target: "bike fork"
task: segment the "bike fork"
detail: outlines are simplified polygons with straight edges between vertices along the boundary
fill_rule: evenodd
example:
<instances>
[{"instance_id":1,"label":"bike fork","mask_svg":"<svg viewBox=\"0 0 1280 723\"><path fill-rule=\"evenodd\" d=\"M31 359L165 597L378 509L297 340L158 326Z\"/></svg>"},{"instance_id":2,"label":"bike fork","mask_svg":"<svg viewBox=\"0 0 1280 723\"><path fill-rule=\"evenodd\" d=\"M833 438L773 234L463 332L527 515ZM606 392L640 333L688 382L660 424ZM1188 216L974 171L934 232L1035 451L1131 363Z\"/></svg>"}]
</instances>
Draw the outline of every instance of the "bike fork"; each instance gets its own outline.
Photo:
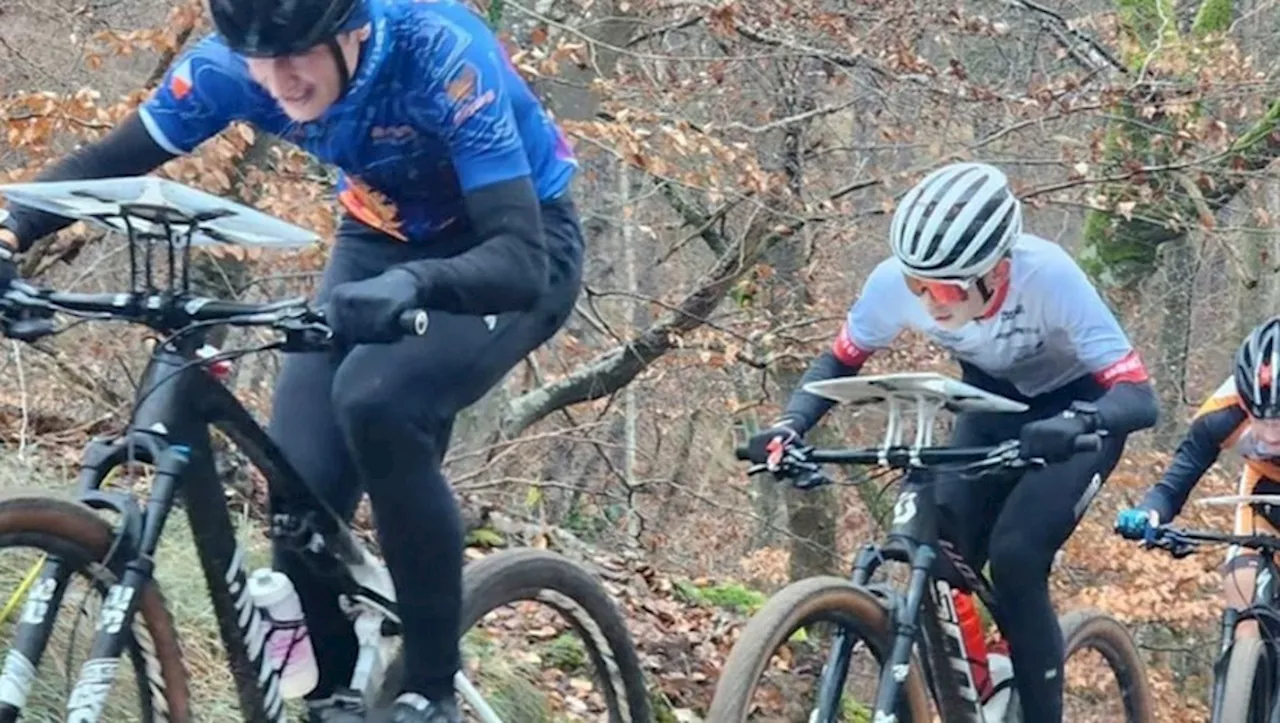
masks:
<instances>
[{"instance_id":1,"label":"bike fork","mask_svg":"<svg viewBox=\"0 0 1280 723\"><path fill-rule=\"evenodd\" d=\"M912 647L919 629L917 623L920 607L928 587L928 576L936 557L936 552L931 546L921 545L912 553L911 576L905 603L894 607L893 612L894 639L890 655L884 662L877 691L874 720L895 722L900 690L908 677L911 661Z\"/></svg>"},{"instance_id":2,"label":"bike fork","mask_svg":"<svg viewBox=\"0 0 1280 723\"><path fill-rule=\"evenodd\" d=\"M822 670L817 699L817 707L810 716L809 723L833 723L838 720L843 687L853 650L859 637L845 626L839 626L834 636L831 651ZM852 581L855 586L863 587L882 561L877 548L870 543L861 549L855 562Z\"/></svg>"},{"instance_id":3,"label":"bike fork","mask_svg":"<svg viewBox=\"0 0 1280 723\"><path fill-rule=\"evenodd\" d=\"M121 579L107 592L99 619L91 652L81 668L80 675L68 702L68 720L78 723L93 723L98 720L115 675L129 632L124 626L135 617L139 602L137 591L147 583L154 570L154 554L177 490L177 483L189 458L189 447L174 445L165 448L156 461L155 475L136 556L127 563Z\"/></svg>"},{"instance_id":4,"label":"bike fork","mask_svg":"<svg viewBox=\"0 0 1280 723\"><path fill-rule=\"evenodd\" d=\"M1220 642L1218 655L1214 667L1214 678L1211 705L1212 716L1211 723L1218 723L1225 690L1225 676L1227 667L1234 641L1235 629L1240 616L1239 610L1228 608L1223 611L1221 619Z\"/></svg>"},{"instance_id":5,"label":"bike fork","mask_svg":"<svg viewBox=\"0 0 1280 723\"><path fill-rule=\"evenodd\" d=\"M13 646L6 655L0 677L0 721L15 721L24 706L40 662L56 621L56 615L48 614L59 608L71 577L62 560L53 556L47 556L42 564L38 564L39 575L30 589L17 621Z\"/></svg>"}]
</instances>

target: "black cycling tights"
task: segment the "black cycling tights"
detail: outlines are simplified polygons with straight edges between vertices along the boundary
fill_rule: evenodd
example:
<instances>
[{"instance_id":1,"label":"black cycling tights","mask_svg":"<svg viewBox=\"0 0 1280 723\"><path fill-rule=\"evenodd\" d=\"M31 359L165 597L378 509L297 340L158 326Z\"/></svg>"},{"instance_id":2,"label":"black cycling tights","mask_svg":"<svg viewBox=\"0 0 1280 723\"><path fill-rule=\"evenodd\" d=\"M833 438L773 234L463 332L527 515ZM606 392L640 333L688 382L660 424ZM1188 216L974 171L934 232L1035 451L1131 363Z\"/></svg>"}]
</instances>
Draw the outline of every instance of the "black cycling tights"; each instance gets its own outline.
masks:
<instances>
[{"instance_id":1,"label":"black cycling tights","mask_svg":"<svg viewBox=\"0 0 1280 723\"><path fill-rule=\"evenodd\" d=\"M1063 664L1064 643L1049 593L1048 578L1056 551L1067 541L1100 485L1120 459L1124 438L1106 438L1101 451L1078 454L1065 462L1029 472L1018 478L1001 478L994 475L974 479L938 478L935 494L946 515L947 530L975 570L988 560L1001 615L997 621L1008 643L1024 719L1038 723L1062 723ZM954 446L989 445L1016 438L1024 422L1056 414L1071 400L1063 399L1063 404L1036 404L1025 414L960 414L949 443Z\"/></svg>"},{"instance_id":2,"label":"black cycling tights","mask_svg":"<svg viewBox=\"0 0 1280 723\"><path fill-rule=\"evenodd\" d=\"M269 432L298 472L335 509L349 520L362 490L369 492L380 546L395 584L403 620L406 667L405 689L435 699L453 693L453 675L458 668L463 532L455 499L440 469L456 413L478 400L523 358L551 337L570 315L581 283L582 237L571 202L543 205L543 224L551 257L551 290L535 309L491 319L431 312L428 334L387 345L360 345L346 353L288 355L279 378ZM349 683L357 653L357 641L332 592L294 555L277 547L274 565L292 578L302 600L320 669L320 682L308 698L323 698ZM394 264L441 253L439 246L425 248L379 236L348 221L334 245L317 298L321 301L335 284L375 276Z\"/></svg>"}]
</instances>

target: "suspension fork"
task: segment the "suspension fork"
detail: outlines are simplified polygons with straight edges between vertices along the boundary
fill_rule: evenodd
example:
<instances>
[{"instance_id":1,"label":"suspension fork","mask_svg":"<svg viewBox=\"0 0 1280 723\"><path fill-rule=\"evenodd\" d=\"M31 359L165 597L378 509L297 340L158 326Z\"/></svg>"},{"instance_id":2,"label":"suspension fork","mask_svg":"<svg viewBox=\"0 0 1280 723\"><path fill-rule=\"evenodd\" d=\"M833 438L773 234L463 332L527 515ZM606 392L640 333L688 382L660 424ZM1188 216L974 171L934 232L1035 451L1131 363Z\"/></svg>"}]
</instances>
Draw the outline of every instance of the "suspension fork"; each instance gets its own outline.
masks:
<instances>
[{"instance_id":1,"label":"suspension fork","mask_svg":"<svg viewBox=\"0 0 1280 723\"><path fill-rule=\"evenodd\" d=\"M155 565L154 554L178 490L179 482L190 458L190 448L184 445L168 445L161 443L155 458L155 476L135 554L130 556L120 580L110 588L104 600L90 654L81 667L80 675L68 701L69 716L78 722L89 723L97 720L116 673L116 669L130 634L129 625L137 611L141 599L137 593L151 578Z\"/></svg>"},{"instance_id":2,"label":"suspension fork","mask_svg":"<svg viewBox=\"0 0 1280 723\"><path fill-rule=\"evenodd\" d=\"M911 558L911 575L905 599L902 604L895 605L892 610L892 621L894 637L890 654L882 666L875 707L875 720L891 720L898 706L900 689L906 680L910 669L912 649L920 629L918 625L919 612L928 588L929 575L938 554L931 544L921 544L914 549Z\"/></svg>"},{"instance_id":3,"label":"suspension fork","mask_svg":"<svg viewBox=\"0 0 1280 723\"><path fill-rule=\"evenodd\" d=\"M13 644L5 658L0 682L0 721L13 721L23 707L58 617L48 613L60 609L75 568L75 563L69 564L59 556L45 553L34 564L6 604L0 620L7 619L26 595L16 621ZM101 489L112 471L128 460L131 449L141 458L151 459L150 432L136 431L131 434L112 439L98 438L89 442L82 455L78 481L79 501L94 509L108 510L118 514L116 538L107 558L97 561L115 570L114 561L131 555L142 528L141 512L131 496ZM136 444L141 436L145 438L140 446Z\"/></svg>"},{"instance_id":4,"label":"suspension fork","mask_svg":"<svg viewBox=\"0 0 1280 723\"><path fill-rule=\"evenodd\" d=\"M816 717L811 719L812 723L835 723L838 719L844 682L847 676L849 665L858 636L846 626L839 625L834 635L830 652L822 670L817 699ZM860 550L853 566L852 583L861 589L885 560L875 544L867 543Z\"/></svg>"}]
</instances>

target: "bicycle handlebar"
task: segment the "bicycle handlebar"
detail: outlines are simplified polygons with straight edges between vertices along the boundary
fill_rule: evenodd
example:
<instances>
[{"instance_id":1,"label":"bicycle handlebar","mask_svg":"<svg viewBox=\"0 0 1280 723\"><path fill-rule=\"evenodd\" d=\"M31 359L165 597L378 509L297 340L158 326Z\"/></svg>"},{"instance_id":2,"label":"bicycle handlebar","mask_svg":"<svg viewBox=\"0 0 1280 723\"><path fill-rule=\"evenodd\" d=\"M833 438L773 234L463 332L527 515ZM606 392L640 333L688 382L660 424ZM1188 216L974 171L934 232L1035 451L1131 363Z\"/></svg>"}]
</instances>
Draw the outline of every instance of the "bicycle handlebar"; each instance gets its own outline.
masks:
<instances>
[{"instance_id":1,"label":"bicycle handlebar","mask_svg":"<svg viewBox=\"0 0 1280 723\"><path fill-rule=\"evenodd\" d=\"M748 470L748 475L768 470L778 477L795 479L794 487L806 489L832 483L817 468L823 463L873 465L882 465L897 469L924 468L956 464L961 465L961 471L986 468L1001 468L1012 469L1044 465L1044 460L1037 458L1023 458L1020 454L1020 443L1014 439L997 445L973 447L915 447L909 446L852 448L848 449L817 449L803 446L789 449L772 469L768 463L753 464ZM1075 453L1095 451L1101 448L1101 434L1094 433L1077 436L1074 446ZM734 452L737 459L747 461L751 460L748 447L737 447Z\"/></svg>"},{"instance_id":2,"label":"bicycle handlebar","mask_svg":"<svg viewBox=\"0 0 1280 723\"><path fill-rule=\"evenodd\" d=\"M304 298L258 303L237 302L192 295L131 292L109 293L86 293L62 292L37 288L17 279L0 298L0 306L8 337L28 342L56 333L51 316L59 312L81 317L122 320L167 331L195 324L223 323L236 326L269 326L295 335L292 340L295 350L324 348L333 336L332 330L325 322L323 311L312 308ZM423 335L426 331L428 319L425 309L414 309L403 312L398 320L399 327L408 335ZM13 312L38 312L33 316L14 319ZM308 339L297 338L296 333L313 332Z\"/></svg>"},{"instance_id":3,"label":"bicycle handlebar","mask_svg":"<svg viewBox=\"0 0 1280 723\"><path fill-rule=\"evenodd\" d=\"M1280 552L1280 536L1275 536L1262 534L1242 535L1228 534L1171 527L1167 525L1160 525L1153 527L1148 527L1145 535L1141 540L1144 547L1163 549L1177 559L1185 558L1206 543L1232 545L1247 548L1274 555Z\"/></svg>"}]
</instances>

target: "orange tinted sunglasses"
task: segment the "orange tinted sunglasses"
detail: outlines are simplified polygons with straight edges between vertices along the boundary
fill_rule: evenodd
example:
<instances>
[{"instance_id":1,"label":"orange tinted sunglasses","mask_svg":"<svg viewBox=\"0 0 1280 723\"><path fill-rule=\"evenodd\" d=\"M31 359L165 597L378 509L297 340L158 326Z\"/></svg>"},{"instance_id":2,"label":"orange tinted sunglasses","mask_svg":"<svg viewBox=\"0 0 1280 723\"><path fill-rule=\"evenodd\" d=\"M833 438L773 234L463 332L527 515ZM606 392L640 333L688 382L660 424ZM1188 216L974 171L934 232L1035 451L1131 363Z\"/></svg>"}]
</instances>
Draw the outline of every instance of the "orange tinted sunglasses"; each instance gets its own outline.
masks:
<instances>
[{"instance_id":1,"label":"orange tinted sunglasses","mask_svg":"<svg viewBox=\"0 0 1280 723\"><path fill-rule=\"evenodd\" d=\"M966 301L969 297L971 281L960 281L925 279L904 275L907 286L912 293L918 297L928 293L935 302L940 304L951 305Z\"/></svg>"}]
</instances>

